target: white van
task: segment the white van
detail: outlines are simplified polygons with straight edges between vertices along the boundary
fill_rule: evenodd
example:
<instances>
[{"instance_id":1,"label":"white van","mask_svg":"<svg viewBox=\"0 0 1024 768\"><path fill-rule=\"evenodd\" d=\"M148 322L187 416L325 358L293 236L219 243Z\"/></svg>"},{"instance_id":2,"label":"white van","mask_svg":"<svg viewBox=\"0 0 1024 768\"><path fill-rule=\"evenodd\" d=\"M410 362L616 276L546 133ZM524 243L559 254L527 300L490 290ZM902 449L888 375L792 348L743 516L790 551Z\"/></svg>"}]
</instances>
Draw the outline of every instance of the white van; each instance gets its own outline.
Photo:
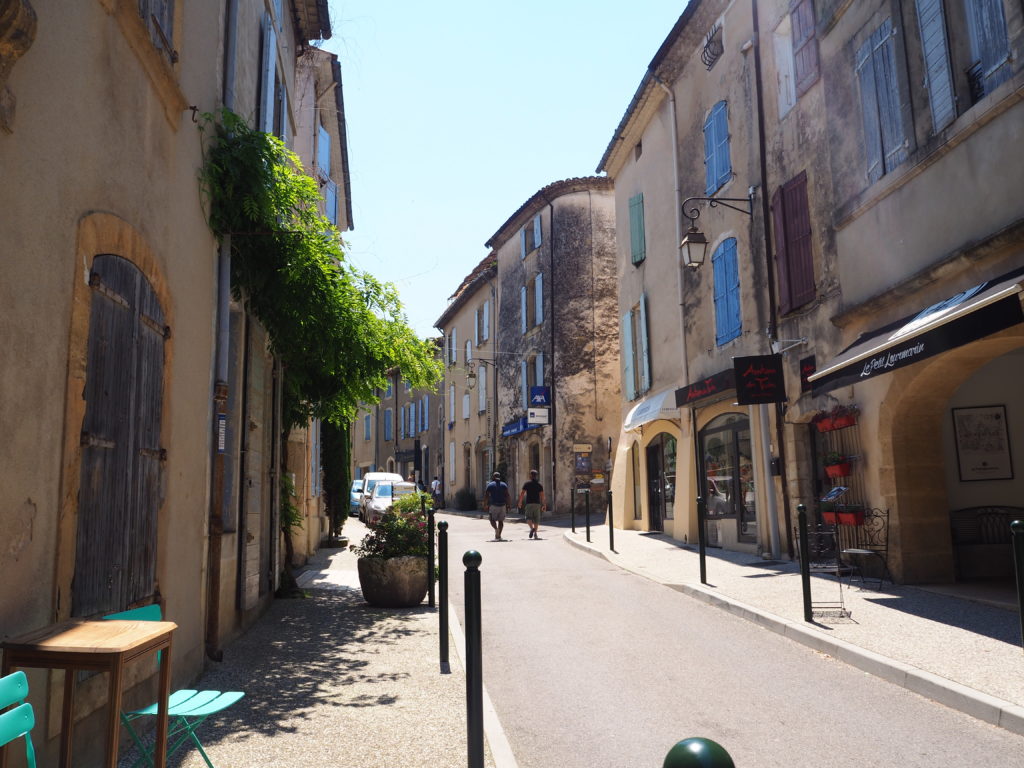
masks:
<instances>
[{"instance_id":1,"label":"white van","mask_svg":"<svg viewBox=\"0 0 1024 768\"><path fill-rule=\"evenodd\" d=\"M372 494L374 488L377 483L381 481L398 482L403 482L404 478L399 473L379 472L369 472L362 477L363 483L362 490L360 494L359 511L359 519L365 523L367 519L366 515L367 503Z\"/></svg>"}]
</instances>

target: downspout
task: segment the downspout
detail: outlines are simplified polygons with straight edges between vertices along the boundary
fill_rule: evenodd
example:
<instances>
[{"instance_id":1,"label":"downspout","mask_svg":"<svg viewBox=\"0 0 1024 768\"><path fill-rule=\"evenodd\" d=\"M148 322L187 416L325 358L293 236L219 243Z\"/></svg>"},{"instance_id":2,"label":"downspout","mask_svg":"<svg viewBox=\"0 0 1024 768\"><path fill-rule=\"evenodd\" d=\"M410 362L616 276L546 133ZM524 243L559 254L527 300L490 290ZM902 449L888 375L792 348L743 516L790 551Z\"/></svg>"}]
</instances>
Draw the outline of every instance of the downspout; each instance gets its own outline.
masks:
<instances>
[{"instance_id":1,"label":"downspout","mask_svg":"<svg viewBox=\"0 0 1024 768\"><path fill-rule=\"evenodd\" d=\"M768 291L768 302L769 322L767 333L769 344L777 338L777 300L773 273L766 147L760 36L757 0L751 0L752 16L756 103L758 123L758 143L761 183L761 201L764 243L765 279ZM784 449L784 428L782 403L775 403L776 450L778 457L788 555L792 559L794 554L791 531L792 526ZM773 558L778 558L781 549L776 495L772 487L767 494L769 530ZM767 440L763 438L764 462L764 476L771 479L770 452ZM769 418L767 405L762 405L760 415L761 429L766 437Z\"/></svg>"},{"instance_id":2,"label":"downspout","mask_svg":"<svg viewBox=\"0 0 1024 768\"><path fill-rule=\"evenodd\" d=\"M677 250L682 239L682 194L678 152L679 146L676 101L674 93L655 72L651 71L652 78L667 94L670 113L670 130L674 176L674 210L675 240ZM681 386L685 387L689 384L686 318L684 282L685 266L680 258L678 262L678 294L680 317ZM697 443L695 408L680 408L680 415L681 434L687 418L695 447ZM692 498L704 495L700 480L699 455L695 449L693 460L695 486ZM703 524L698 518L698 527Z\"/></svg>"},{"instance_id":3,"label":"downspout","mask_svg":"<svg viewBox=\"0 0 1024 768\"><path fill-rule=\"evenodd\" d=\"M213 458L213 483L209 527L208 560L207 618L205 648L207 657L214 661L221 661L223 657L219 644L220 587L223 531L223 498L225 465L229 353L230 331L230 258L231 244L230 235L225 235L221 243L218 258L216 360L213 408L215 416L213 420L215 452ZM227 0L225 14L225 44L223 101L225 109L234 109L235 63L237 43L238 0Z\"/></svg>"}]
</instances>

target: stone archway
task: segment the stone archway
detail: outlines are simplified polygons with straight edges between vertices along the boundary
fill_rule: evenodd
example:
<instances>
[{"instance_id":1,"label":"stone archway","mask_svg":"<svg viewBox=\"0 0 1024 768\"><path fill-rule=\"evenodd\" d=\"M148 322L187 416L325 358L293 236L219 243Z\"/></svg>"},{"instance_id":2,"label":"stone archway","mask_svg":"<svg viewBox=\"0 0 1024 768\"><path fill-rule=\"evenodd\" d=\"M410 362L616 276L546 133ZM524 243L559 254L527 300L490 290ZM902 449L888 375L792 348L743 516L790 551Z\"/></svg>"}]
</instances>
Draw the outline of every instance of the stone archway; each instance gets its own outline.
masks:
<instances>
[{"instance_id":1,"label":"stone archway","mask_svg":"<svg viewBox=\"0 0 1024 768\"><path fill-rule=\"evenodd\" d=\"M892 374L879 410L878 433L878 479L880 494L890 512L889 550L891 572L902 583L954 582L954 570L949 521L949 505L944 477L947 469L943 452L942 423L948 417L947 404L957 389L985 364L1002 355L1024 346L1024 324L1011 328Z\"/></svg>"}]
</instances>

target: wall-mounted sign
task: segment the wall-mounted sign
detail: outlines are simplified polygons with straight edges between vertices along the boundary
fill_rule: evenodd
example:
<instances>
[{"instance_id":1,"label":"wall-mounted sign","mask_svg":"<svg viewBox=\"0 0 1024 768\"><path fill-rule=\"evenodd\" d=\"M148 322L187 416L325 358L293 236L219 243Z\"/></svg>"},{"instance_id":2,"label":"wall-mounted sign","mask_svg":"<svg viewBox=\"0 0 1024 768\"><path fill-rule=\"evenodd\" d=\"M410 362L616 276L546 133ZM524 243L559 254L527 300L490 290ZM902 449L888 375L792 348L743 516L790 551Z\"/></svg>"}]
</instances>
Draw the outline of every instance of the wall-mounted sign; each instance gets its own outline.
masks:
<instances>
[{"instance_id":1,"label":"wall-mounted sign","mask_svg":"<svg viewBox=\"0 0 1024 768\"><path fill-rule=\"evenodd\" d=\"M523 416L508 423L502 426L502 437L509 437L531 429L539 428L541 425L531 424L527 422L527 417Z\"/></svg>"},{"instance_id":2,"label":"wall-mounted sign","mask_svg":"<svg viewBox=\"0 0 1024 768\"><path fill-rule=\"evenodd\" d=\"M735 372L732 367L697 382L692 383L675 391L676 407L688 406L702 400L714 397L735 389Z\"/></svg>"},{"instance_id":3,"label":"wall-mounted sign","mask_svg":"<svg viewBox=\"0 0 1024 768\"><path fill-rule=\"evenodd\" d=\"M590 444L574 443L571 450L575 453L587 453L592 452L592 445Z\"/></svg>"},{"instance_id":4,"label":"wall-mounted sign","mask_svg":"<svg viewBox=\"0 0 1024 768\"><path fill-rule=\"evenodd\" d=\"M811 375L816 372L816 357L814 355L801 359L799 363L801 393L811 391L812 385L808 378Z\"/></svg>"},{"instance_id":5,"label":"wall-mounted sign","mask_svg":"<svg viewBox=\"0 0 1024 768\"><path fill-rule=\"evenodd\" d=\"M574 465L576 474L590 474L592 469L590 453L586 452L575 453L575 460Z\"/></svg>"},{"instance_id":6,"label":"wall-mounted sign","mask_svg":"<svg viewBox=\"0 0 1024 768\"><path fill-rule=\"evenodd\" d=\"M550 388L546 386L532 386L530 389L530 406L550 406Z\"/></svg>"},{"instance_id":7,"label":"wall-mounted sign","mask_svg":"<svg viewBox=\"0 0 1024 768\"><path fill-rule=\"evenodd\" d=\"M781 354L738 357L734 358L734 366L738 403L744 405L785 402L786 398Z\"/></svg>"},{"instance_id":8,"label":"wall-mounted sign","mask_svg":"<svg viewBox=\"0 0 1024 768\"><path fill-rule=\"evenodd\" d=\"M545 425L549 424L549 415L550 409L545 407L529 407L527 415L527 423L533 425Z\"/></svg>"}]
</instances>

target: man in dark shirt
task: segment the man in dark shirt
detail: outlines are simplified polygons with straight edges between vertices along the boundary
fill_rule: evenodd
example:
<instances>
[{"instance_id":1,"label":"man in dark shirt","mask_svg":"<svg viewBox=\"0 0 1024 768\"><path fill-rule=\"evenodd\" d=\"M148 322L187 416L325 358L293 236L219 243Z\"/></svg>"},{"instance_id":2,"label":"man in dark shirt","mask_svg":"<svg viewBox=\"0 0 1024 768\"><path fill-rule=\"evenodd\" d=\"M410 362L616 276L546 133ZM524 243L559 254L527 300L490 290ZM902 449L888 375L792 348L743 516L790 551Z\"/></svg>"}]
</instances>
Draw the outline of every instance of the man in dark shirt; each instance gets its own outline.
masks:
<instances>
[{"instance_id":1,"label":"man in dark shirt","mask_svg":"<svg viewBox=\"0 0 1024 768\"><path fill-rule=\"evenodd\" d=\"M530 470L530 480L523 485L519 497L518 506L522 508L525 500L525 514L530 530L529 538L538 539L540 514L545 510L546 506L543 487L538 481L538 470Z\"/></svg>"},{"instance_id":2,"label":"man in dark shirt","mask_svg":"<svg viewBox=\"0 0 1024 768\"><path fill-rule=\"evenodd\" d=\"M509 501L509 490L507 484L501 481L500 473L494 471L491 482L487 484L484 494L484 511L488 514L491 525L495 532L495 541L502 541L502 532Z\"/></svg>"}]
</instances>

